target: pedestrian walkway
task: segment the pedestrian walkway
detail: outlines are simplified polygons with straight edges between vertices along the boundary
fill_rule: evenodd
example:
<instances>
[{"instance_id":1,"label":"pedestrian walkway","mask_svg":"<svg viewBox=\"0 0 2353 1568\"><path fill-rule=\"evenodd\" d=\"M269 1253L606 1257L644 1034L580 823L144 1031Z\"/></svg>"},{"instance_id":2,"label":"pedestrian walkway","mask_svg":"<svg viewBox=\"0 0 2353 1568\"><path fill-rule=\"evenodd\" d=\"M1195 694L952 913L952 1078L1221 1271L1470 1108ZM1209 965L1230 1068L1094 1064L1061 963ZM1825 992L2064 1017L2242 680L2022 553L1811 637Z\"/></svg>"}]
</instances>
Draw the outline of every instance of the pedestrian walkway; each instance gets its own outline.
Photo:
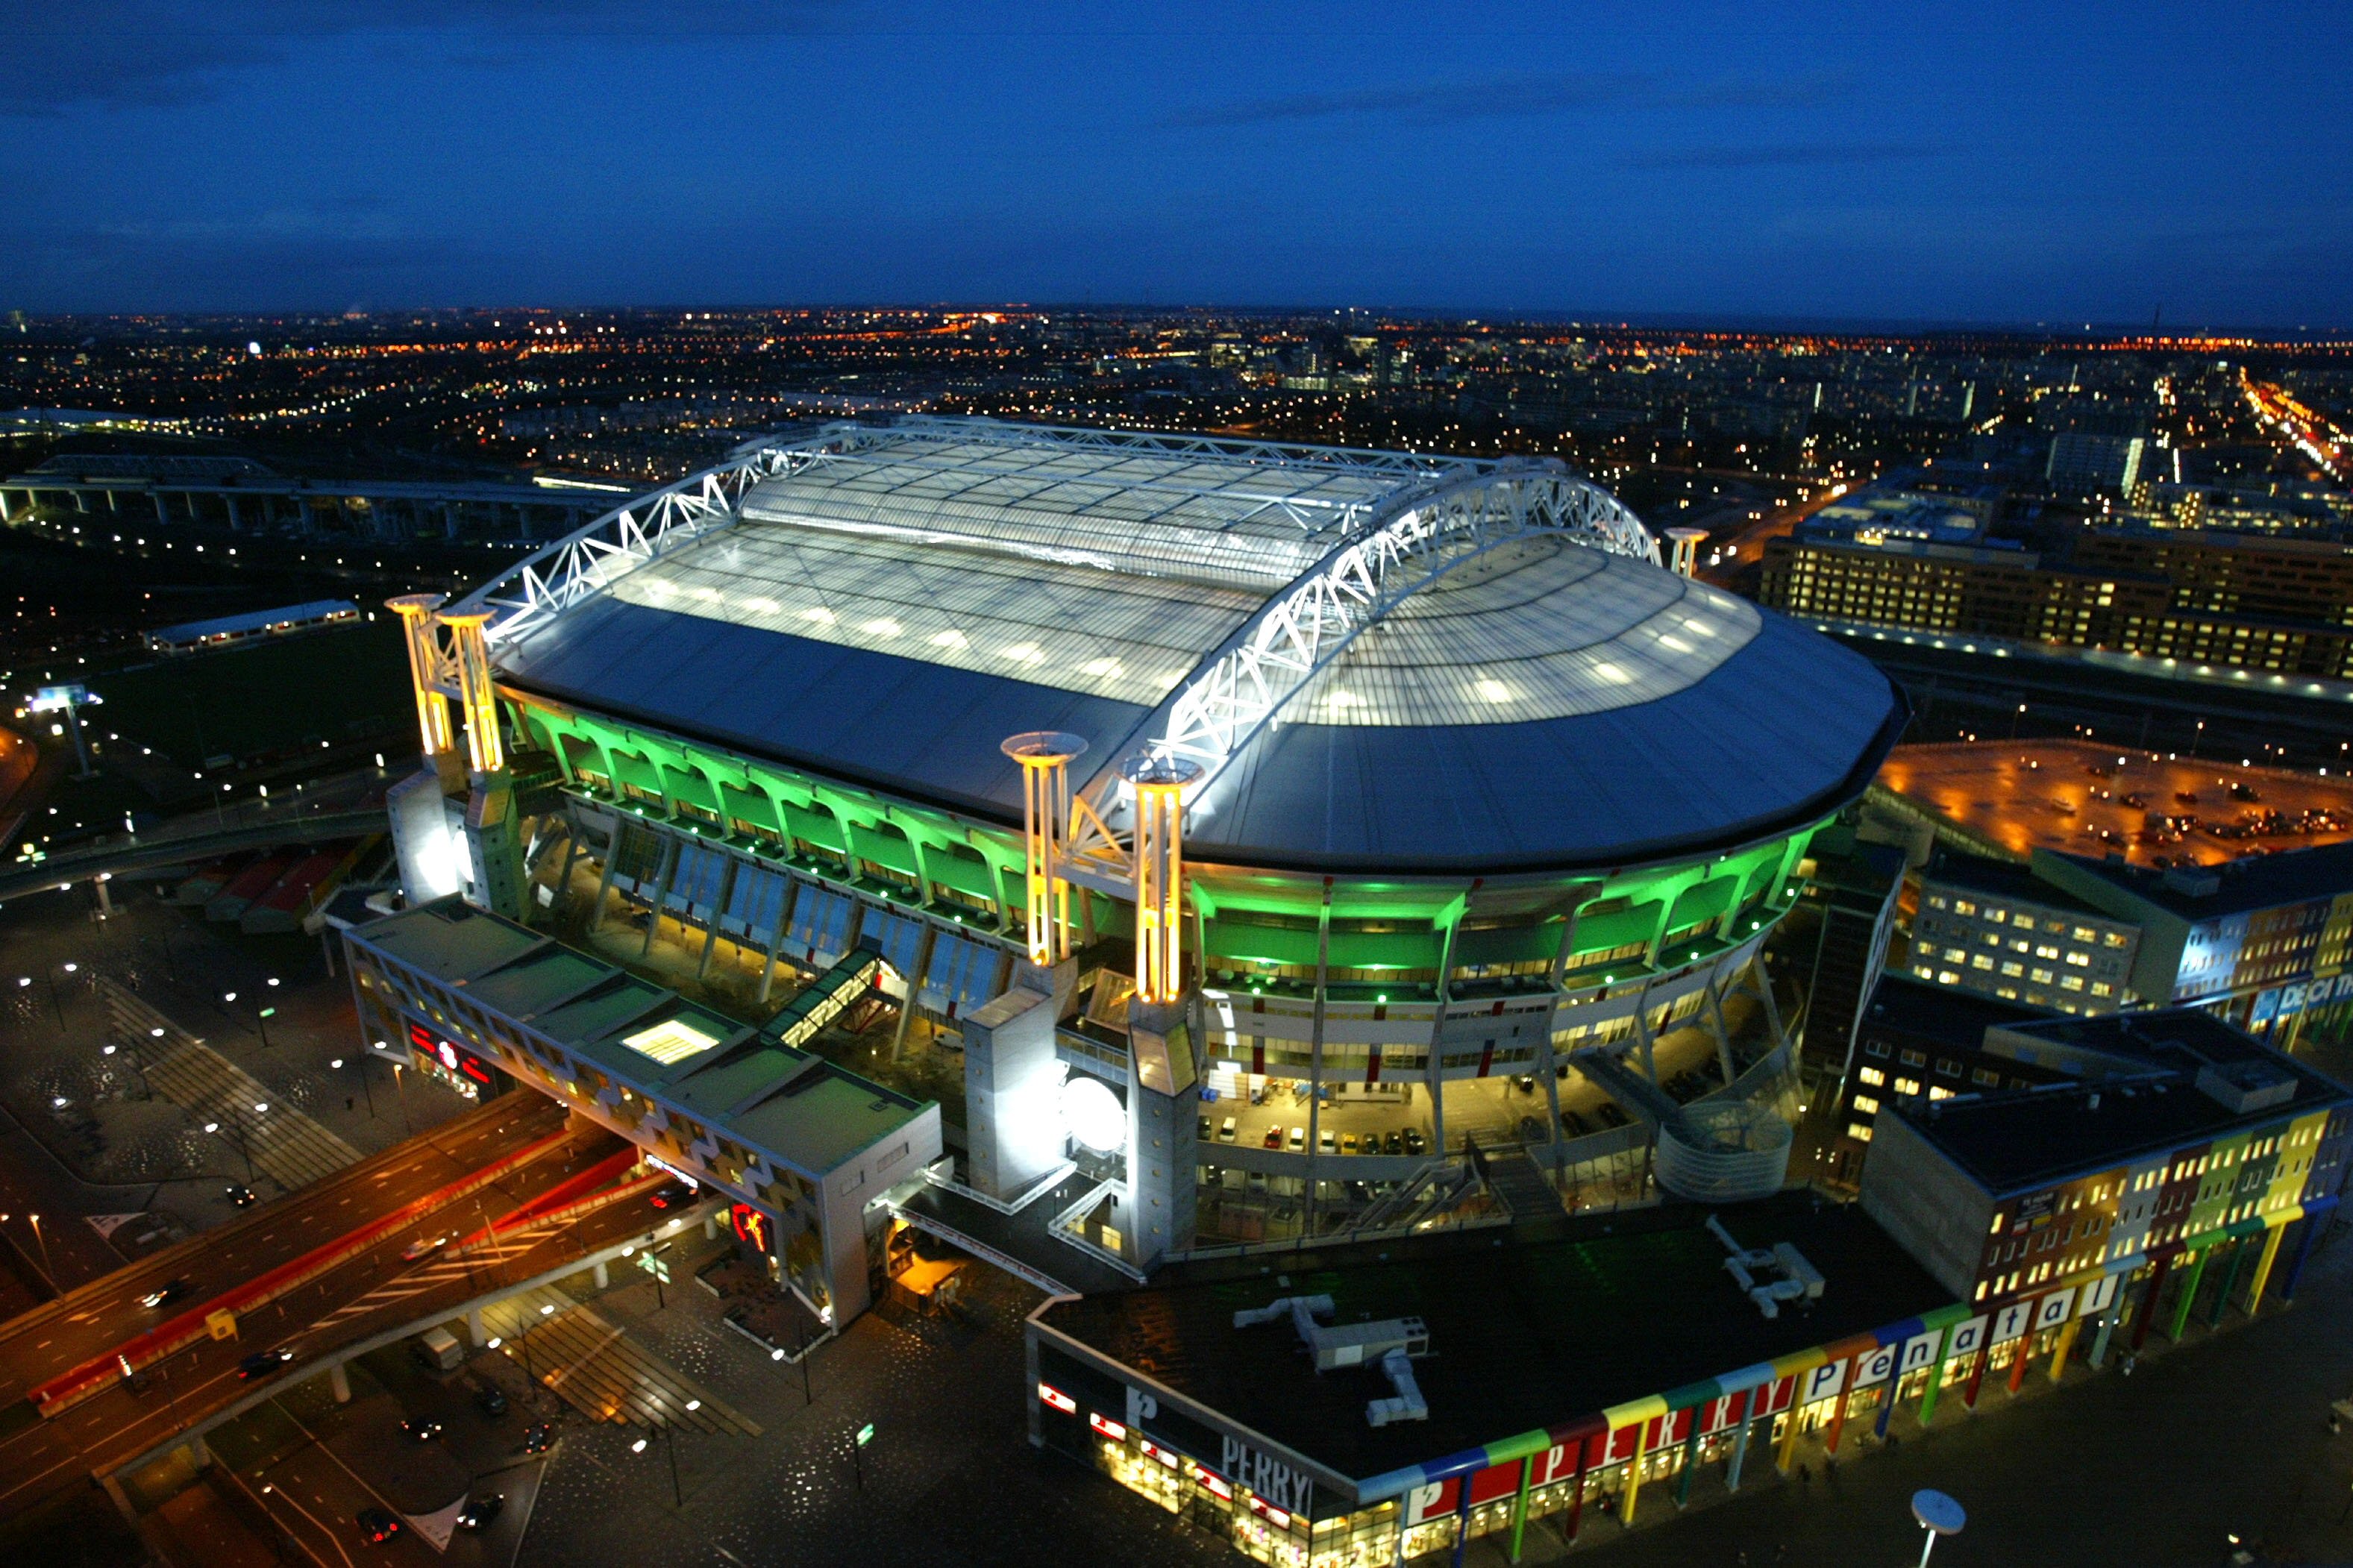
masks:
<instances>
[{"instance_id":1,"label":"pedestrian walkway","mask_svg":"<svg viewBox=\"0 0 2353 1568\"><path fill-rule=\"evenodd\" d=\"M485 1331L500 1339L500 1348L529 1375L596 1420L628 1425L675 1426L690 1431L757 1437L763 1429L631 1339L607 1317L553 1288L543 1288L503 1300L482 1313Z\"/></svg>"},{"instance_id":2,"label":"pedestrian walkway","mask_svg":"<svg viewBox=\"0 0 2353 1568\"><path fill-rule=\"evenodd\" d=\"M149 1089L185 1109L201 1123L216 1123L253 1168L290 1192L358 1162L358 1150L299 1109L273 1101L273 1091L181 1026L112 979L102 975L97 983L108 1008L111 1037L148 1063L142 1075Z\"/></svg>"}]
</instances>

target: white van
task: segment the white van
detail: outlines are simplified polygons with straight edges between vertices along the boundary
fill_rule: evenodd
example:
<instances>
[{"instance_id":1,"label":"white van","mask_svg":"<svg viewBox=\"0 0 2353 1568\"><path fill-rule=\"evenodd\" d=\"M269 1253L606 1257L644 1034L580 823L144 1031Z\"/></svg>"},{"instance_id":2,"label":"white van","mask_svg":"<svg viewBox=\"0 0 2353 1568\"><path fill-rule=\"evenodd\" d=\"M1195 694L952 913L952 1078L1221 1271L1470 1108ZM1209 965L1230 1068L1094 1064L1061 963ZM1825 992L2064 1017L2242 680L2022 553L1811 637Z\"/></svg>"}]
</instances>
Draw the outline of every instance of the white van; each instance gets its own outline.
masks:
<instances>
[{"instance_id":1,"label":"white van","mask_svg":"<svg viewBox=\"0 0 2353 1568\"><path fill-rule=\"evenodd\" d=\"M462 1363L463 1354L459 1342L445 1328L437 1327L427 1331L413 1342L413 1352L420 1363L428 1368L444 1371L454 1370Z\"/></svg>"}]
</instances>

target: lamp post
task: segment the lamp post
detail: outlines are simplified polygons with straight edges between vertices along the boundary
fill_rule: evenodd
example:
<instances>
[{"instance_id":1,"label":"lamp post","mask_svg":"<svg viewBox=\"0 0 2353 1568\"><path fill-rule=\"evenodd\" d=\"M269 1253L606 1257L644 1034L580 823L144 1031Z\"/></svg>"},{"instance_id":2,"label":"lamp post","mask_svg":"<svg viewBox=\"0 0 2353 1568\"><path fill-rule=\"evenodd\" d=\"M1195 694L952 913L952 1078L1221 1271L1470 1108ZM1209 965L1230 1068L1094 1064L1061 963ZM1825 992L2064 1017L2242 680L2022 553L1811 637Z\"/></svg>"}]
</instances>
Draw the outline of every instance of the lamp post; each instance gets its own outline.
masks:
<instances>
[{"instance_id":1,"label":"lamp post","mask_svg":"<svg viewBox=\"0 0 2353 1568\"><path fill-rule=\"evenodd\" d=\"M249 1148L242 1129L234 1121L226 1125L215 1120L203 1124L203 1131L209 1135L226 1131L238 1149L248 1172L248 1183L257 1179Z\"/></svg>"},{"instance_id":2,"label":"lamp post","mask_svg":"<svg viewBox=\"0 0 2353 1568\"><path fill-rule=\"evenodd\" d=\"M1937 1490L1925 1489L1914 1493L1910 1505L1913 1515L1926 1535L1919 1563L1922 1568L1926 1568L1936 1540L1941 1536L1957 1534L1966 1525L1966 1513L1961 1505L1948 1495Z\"/></svg>"},{"instance_id":3,"label":"lamp post","mask_svg":"<svg viewBox=\"0 0 2353 1568\"><path fill-rule=\"evenodd\" d=\"M49 1281L53 1289L57 1288L54 1266L47 1247L45 1235L40 1228L40 1215L36 1213L27 1215L28 1221L36 1237L42 1258L44 1271L49 1278Z\"/></svg>"},{"instance_id":4,"label":"lamp post","mask_svg":"<svg viewBox=\"0 0 2353 1568\"><path fill-rule=\"evenodd\" d=\"M61 994L57 981L57 974L61 971L69 975L79 972L79 964L69 961L63 963L45 965L43 973L53 1005L61 1036L66 1032L67 1026L62 1005ZM33 984L31 976L19 976L17 983L20 989L28 987Z\"/></svg>"}]
</instances>

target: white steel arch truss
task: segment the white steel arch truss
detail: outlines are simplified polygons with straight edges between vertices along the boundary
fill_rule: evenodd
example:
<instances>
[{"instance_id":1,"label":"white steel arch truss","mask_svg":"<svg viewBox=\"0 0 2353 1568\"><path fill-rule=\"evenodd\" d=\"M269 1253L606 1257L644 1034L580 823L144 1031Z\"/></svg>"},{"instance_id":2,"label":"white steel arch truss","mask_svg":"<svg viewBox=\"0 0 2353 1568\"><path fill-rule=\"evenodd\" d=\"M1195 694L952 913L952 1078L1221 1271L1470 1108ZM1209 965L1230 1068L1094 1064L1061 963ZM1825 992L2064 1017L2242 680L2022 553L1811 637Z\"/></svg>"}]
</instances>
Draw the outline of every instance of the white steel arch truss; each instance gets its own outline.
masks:
<instances>
[{"instance_id":1,"label":"white steel arch truss","mask_svg":"<svg viewBox=\"0 0 2353 1568\"><path fill-rule=\"evenodd\" d=\"M823 461L831 451L815 445L786 446L762 442L737 450L726 462L625 503L512 566L444 613L482 612L490 616L484 633L491 645L513 639L576 603L601 592L625 574L734 522L744 493L761 481Z\"/></svg>"},{"instance_id":2,"label":"white steel arch truss","mask_svg":"<svg viewBox=\"0 0 2353 1568\"><path fill-rule=\"evenodd\" d=\"M1432 563L1432 558L1468 555L1535 532L1560 532L1592 547L1659 563L1657 543L1630 511L1607 491L1554 464L1479 476L1410 495L1325 557L1252 616L1190 677L1166 709L1165 727L1146 743L1155 755L1189 757L1213 775L1359 632L1435 574L1407 568Z\"/></svg>"}]
</instances>

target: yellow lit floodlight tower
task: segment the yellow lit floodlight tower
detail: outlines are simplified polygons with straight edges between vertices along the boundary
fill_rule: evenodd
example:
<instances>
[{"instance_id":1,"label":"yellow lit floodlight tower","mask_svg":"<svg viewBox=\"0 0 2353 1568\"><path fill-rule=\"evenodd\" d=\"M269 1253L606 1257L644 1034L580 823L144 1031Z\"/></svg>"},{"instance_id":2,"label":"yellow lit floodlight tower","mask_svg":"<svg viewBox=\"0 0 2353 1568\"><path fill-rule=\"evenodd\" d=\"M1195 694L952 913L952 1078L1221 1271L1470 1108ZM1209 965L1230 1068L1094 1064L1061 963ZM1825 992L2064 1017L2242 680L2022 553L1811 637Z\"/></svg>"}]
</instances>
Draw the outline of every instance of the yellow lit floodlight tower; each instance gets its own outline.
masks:
<instances>
[{"instance_id":1,"label":"yellow lit floodlight tower","mask_svg":"<svg viewBox=\"0 0 2353 1568\"><path fill-rule=\"evenodd\" d=\"M489 612L467 612L440 615L440 623L449 628L459 685L472 772L481 774L495 774L503 767L503 757L497 722L496 698L491 679L483 627L491 617Z\"/></svg>"},{"instance_id":2,"label":"yellow lit floodlight tower","mask_svg":"<svg viewBox=\"0 0 2353 1568\"><path fill-rule=\"evenodd\" d=\"M1183 879L1181 829L1185 789L1204 773L1200 764L1181 757L1144 754L1124 763L1120 774L1134 791L1133 846L1136 902L1136 994L1139 1000L1152 1004L1174 1003L1183 992L1181 959Z\"/></svg>"},{"instance_id":3,"label":"yellow lit floodlight tower","mask_svg":"<svg viewBox=\"0 0 2353 1568\"><path fill-rule=\"evenodd\" d=\"M446 701L438 689L439 654L434 628L434 613L444 601L444 595L417 594L391 598L385 604L400 616L410 667L423 753L429 759L449 752L455 746Z\"/></svg>"},{"instance_id":4,"label":"yellow lit floodlight tower","mask_svg":"<svg viewBox=\"0 0 2353 1568\"><path fill-rule=\"evenodd\" d=\"M1697 546L1708 537L1708 531L1694 527L1683 526L1666 529L1666 536L1672 542L1671 568L1674 573L1688 578L1695 575Z\"/></svg>"},{"instance_id":5,"label":"yellow lit floodlight tower","mask_svg":"<svg viewBox=\"0 0 2353 1568\"><path fill-rule=\"evenodd\" d=\"M1071 798L1067 765L1088 749L1085 740L1067 732L1038 731L1017 734L1001 742L1000 751L1019 764L1023 776L1029 955L1031 962L1043 967L1071 955L1070 889L1060 872L1061 851L1069 837Z\"/></svg>"}]
</instances>

